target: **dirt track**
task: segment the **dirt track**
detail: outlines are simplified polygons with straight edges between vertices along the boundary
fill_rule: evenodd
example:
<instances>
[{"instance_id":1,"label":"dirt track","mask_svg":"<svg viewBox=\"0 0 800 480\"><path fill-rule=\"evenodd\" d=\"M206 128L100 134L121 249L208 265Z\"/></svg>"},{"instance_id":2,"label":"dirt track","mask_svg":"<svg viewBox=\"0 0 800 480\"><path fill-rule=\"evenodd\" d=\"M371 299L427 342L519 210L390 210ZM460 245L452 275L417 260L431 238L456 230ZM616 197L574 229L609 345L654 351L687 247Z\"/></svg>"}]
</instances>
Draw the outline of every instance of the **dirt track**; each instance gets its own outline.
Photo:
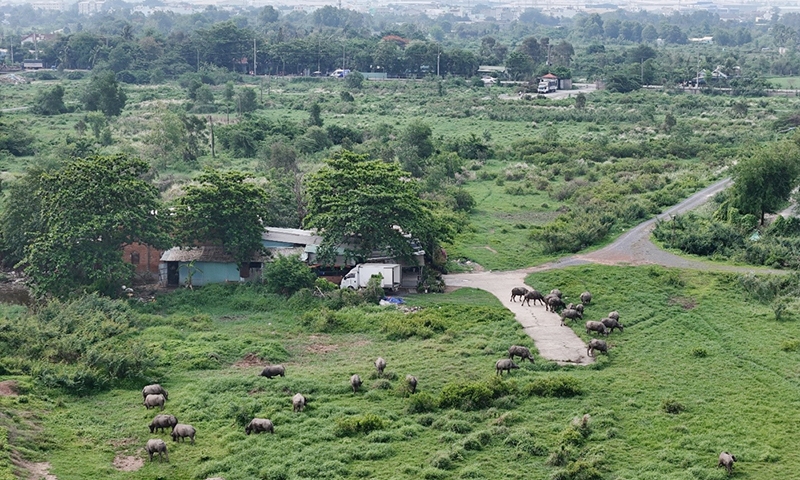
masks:
<instances>
[{"instance_id":1,"label":"dirt track","mask_svg":"<svg viewBox=\"0 0 800 480\"><path fill-rule=\"evenodd\" d=\"M524 278L532 272L590 263L613 265L636 265L655 264L669 267L740 272L754 272L755 268L712 264L680 257L660 249L650 241L650 235L658 219L662 219L697 208L730 184L731 179L725 179L706 188L654 218L640 224L622 235L612 244L593 252L566 257L554 262L519 270L499 272L483 272L447 275L444 280L449 287L470 287L485 290L493 294L513 313L526 332L533 340L542 357L563 364L576 364L585 365L594 362L593 358L587 356L586 345L571 328L560 326L560 316L554 313L546 312L543 306L524 307L518 302L510 302L510 292L513 287L524 286ZM762 273L786 273L778 270L758 269Z\"/></svg>"}]
</instances>

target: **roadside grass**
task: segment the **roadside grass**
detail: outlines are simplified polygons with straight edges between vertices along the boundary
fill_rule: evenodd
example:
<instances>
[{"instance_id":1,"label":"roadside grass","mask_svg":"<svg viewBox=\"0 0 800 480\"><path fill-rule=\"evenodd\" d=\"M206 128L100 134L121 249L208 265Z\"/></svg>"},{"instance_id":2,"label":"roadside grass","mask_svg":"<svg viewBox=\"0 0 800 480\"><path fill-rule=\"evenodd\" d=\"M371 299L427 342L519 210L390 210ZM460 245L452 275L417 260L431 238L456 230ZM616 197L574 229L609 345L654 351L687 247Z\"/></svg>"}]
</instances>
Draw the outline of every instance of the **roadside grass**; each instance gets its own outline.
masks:
<instances>
[{"instance_id":1,"label":"roadside grass","mask_svg":"<svg viewBox=\"0 0 800 480\"><path fill-rule=\"evenodd\" d=\"M733 274L718 274L653 267L611 267L590 265L533 274L525 281L543 291L558 287L573 301L584 289L594 293L584 319L598 319L618 309L626 331L609 336L610 351L590 367L559 366L539 358L499 380L493 366L511 344L534 346L507 310L488 293L464 288L448 294L408 295L407 305L423 308L413 315L378 306L329 309L302 295L288 300L264 295L259 289L226 287L178 291L137 309L147 325L136 338L158 348L163 363L153 377L170 391L165 411L198 428L196 444L168 442L171 463L147 462L139 471L117 471L111 464L117 454L146 459L142 446L151 436L169 440L168 433L150 434L146 425L159 412L143 409L139 384L124 384L92 395L76 396L36 385L24 377L13 377L27 384L24 396L0 398L6 411L17 410L42 429L31 458L50 461L58 479L109 478L158 478L191 479L221 476L230 480L257 478L519 478L593 478L726 479L715 463L720 450L732 451L739 460L735 467L736 478L791 478L798 467L796 439L792 429L800 385L796 369L799 335L795 319L776 322L770 308L752 300ZM273 419L277 433L245 436L244 424L255 415ZM268 379L257 375L266 361L285 364L287 376ZM291 396L300 391L310 400L304 413L292 413ZM403 388L406 373L419 377L418 393L409 396ZM378 377L371 362L379 355L388 360L383 379ZM357 372L365 382L360 392L353 394L347 379ZM27 448L19 440L9 439L3 450ZM581 325L570 325L584 340L589 339Z\"/></svg>"}]
</instances>

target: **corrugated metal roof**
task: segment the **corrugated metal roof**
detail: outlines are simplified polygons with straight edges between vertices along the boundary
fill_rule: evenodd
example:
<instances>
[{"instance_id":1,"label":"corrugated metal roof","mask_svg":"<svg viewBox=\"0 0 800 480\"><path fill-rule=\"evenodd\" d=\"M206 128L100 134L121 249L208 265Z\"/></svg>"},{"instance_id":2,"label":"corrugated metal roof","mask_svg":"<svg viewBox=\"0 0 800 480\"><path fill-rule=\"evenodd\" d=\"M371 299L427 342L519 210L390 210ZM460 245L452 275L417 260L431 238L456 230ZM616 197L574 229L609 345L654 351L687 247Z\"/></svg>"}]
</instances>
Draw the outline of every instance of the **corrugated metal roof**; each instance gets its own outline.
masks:
<instances>
[{"instance_id":1,"label":"corrugated metal roof","mask_svg":"<svg viewBox=\"0 0 800 480\"><path fill-rule=\"evenodd\" d=\"M322 237L318 235L314 231L288 228L279 228L267 227L262 235L262 240L297 245L319 245L322 241Z\"/></svg>"},{"instance_id":2,"label":"corrugated metal roof","mask_svg":"<svg viewBox=\"0 0 800 480\"><path fill-rule=\"evenodd\" d=\"M202 246L183 249L179 247L174 247L164 252L161 257L160 261L165 262L175 261L188 263L193 261L197 262L220 263L235 263L233 257L225 252L224 248L220 246ZM261 262L265 259L260 255L254 255L251 261L257 262Z\"/></svg>"}]
</instances>

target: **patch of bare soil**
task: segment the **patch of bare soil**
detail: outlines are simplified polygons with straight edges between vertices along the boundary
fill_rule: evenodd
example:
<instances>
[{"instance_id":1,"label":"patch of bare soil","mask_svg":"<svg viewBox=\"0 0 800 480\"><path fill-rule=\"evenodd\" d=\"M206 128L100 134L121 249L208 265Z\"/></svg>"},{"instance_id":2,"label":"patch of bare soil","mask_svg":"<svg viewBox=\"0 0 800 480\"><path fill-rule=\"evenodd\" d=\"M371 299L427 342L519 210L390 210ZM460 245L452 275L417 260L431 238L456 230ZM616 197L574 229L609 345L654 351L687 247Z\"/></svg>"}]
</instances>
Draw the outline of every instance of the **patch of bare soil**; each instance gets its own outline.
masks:
<instances>
[{"instance_id":1,"label":"patch of bare soil","mask_svg":"<svg viewBox=\"0 0 800 480\"><path fill-rule=\"evenodd\" d=\"M224 315L219 317L219 320L225 322L231 322L240 320L245 318L245 316L241 315Z\"/></svg>"},{"instance_id":2,"label":"patch of bare soil","mask_svg":"<svg viewBox=\"0 0 800 480\"><path fill-rule=\"evenodd\" d=\"M685 310L690 310L696 307L696 300L686 297L676 296L670 298L668 302L671 305L677 305L681 306Z\"/></svg>"},{"instance_id":3,"label":"patch of bare soil","mask_svg":"<svg viewBox=\"0 0 800 480\"><path fill-rule=\"evenodd\" d=\"M51 466L50 462L41 462L35 463L24 460L19 460L15 462L17 466L27 471L29 480L58 480L56 476L49 473Z\"/></svg>"},{"instance_id":4,"label":"patch of bare soil","mask_svg":"<svg viewBox=\"0 0 800 480\"><path fill-rule=\"evenodd\" d=\"M311 344L306 347L306 351L310 353L319 354L323 354L335 351L338 349L338 345L332 344L325 345L321 344Z\"/></svg>"},{"instance_id":5,"label":"patch of bare soil","mask_svg":"<svg viewBox=\"0 0 800 480\"><path fill-rule=\"evenodd\" d=\"M130 437L126 438L118 439L113 439L109 441L110 445L116 448L127 447L133 445L137 443L137 439Z\"/></svg>"},{"instance_id":6,"label":"patch of bare soil","mask_svg":"<svg viewBox=\"0 0 800 480\"><path fill-rule=\"evenodd\" d=\"M244 358L238 361L233 364L234 367L244 368L258 366L267 366L268 362L260 358L257 354L253 353L248 353Z\"/></svg>"},{"instance_id":7,"label":"patch of bare soil","mask_svg":"<svg viewBox=\"0 0 800 480\"><path fill-rule=\"evenodd\" d=\"M144 463L143 458L135 456L126 456L120 454L115 457L112 463L115 468L120 471L135 471L143 467Z\"/></svg>"},{"instance_id":8,"label":"patch of bare soil","mask_svg":"<svg viewBox=\"0 0 800 480\"><path fill-rule=\"evenodd\" d=\"M311 343L305 347L306 352L314 354L323 354L332 352L339 349L340 345L331 342L330 337L323 335L310 335L309 339ZM348 347L361 347L370 343L368 340L359 340L347 344Z\"/></svg>"},{"instance_id":9,"label":"patch of bare soil","mask_svg":"<svg viewBox=\"0 0 800 480\"><path fill-rule=\"evenodd\" d=\"M16 396L19 394L18 383L13 380L9 380L0 382L0 396Z\"/></svg>"}]
</instances>

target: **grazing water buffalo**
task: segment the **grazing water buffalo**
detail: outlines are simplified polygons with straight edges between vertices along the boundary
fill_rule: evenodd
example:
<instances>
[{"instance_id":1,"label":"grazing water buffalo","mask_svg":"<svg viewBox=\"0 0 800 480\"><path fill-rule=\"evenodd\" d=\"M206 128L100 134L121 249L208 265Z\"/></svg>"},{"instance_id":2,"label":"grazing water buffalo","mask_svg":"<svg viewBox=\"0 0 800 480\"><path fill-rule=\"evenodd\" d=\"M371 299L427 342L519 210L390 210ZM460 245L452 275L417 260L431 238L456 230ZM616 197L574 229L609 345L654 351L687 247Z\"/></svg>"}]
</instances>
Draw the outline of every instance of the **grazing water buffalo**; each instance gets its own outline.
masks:
<instances>
[{"instance_id":1,"label":"grazing water buffalo","mask_svg":"<svg viewBox=\"0 0 800 480\"><path fill-rule=\"evenodd\" d=\"M593 338L590 341L587 348L587 355L591 357L595 349L602 352L607 353L608 347L607 343L603 340Z\"/></svg>"},{"instance_id":2,"label":"grazing water buffalo","mask_svg":"<svg viewBox=\"0 0 800 480\"><path fill-rule=\"evenodd\" d=\"M244 430L248 436L252 431L253 433L268 432L274 435L274 426L272 421L268 419L260 418L253 418Z\"/></svg>"},{"instance_id":3,"label":"grazing water buffalo","mask_svg":"<svg viewBox=\"0 0 800 480\"><path fill-rule=\"evenodd\" d=\"M521 287L516 287L512 289L511 294L511 301L514 302L516 297L522 297L528 292L527 288Z\"/></svg>"},{"instance_id":4,"label":"grazing water buffalo","mask_svg":"<svg viewBox=\"0 0 800 480\"><path fill-rule=\"evenodd\" d=\"M534 358L530 351L527 347L515 345L512 345L508 350L509 359L513 360L515 356L519 356L521 360L527 359L532 363L534 363Z\"/></svg>"},{"instance_id":5,"label":"grazing water buffalo","mask_svg":"<svg viewBox=\"0 0 800 480\"><path fill-rule=\"evenodd\" d=\"M523 298L522 303L523 304L527 303L529 307L532 299L535 307L537 299L542 305L545 305L544 297L541 293L534 289L526 293Z\"/></svg>"},{"instance_id":6,"label":"grazing water buffalo","mask_svg":"<svg viewBox=\"0 0 800 480\"><path fill-rule=\"evenodd\" d=\"M160 439L150 439L147 443L145 449L149 456L151 463L153 460L154 453L158 453L159 458L160 462L163 462L162 453L166 458L167 462L169 462L166 443Z\"/></svg>"},{"instance_id":7,"label":"grazing water buffalo","mask_svg":"<svg viewBox=\"0 0 800 480\"><path fill-rule=\"evenodd\" d=\"M735 456L727 452L723 452L719 454L718 467L724 467L729 475L732 473L733 464L736 460Z\"/></svg>"},{"instance_id":8,"label":"grazing water buffalo","mask_svg":"<svg viewBox=\"0 0 800 480\"><path fill-rule=\"evenodd\" d=\"M285 377L285 366L278 364L274 365L269 365L265 367L262 371L260 375L270 379L276 376Z\"/></svg>"},{"instance_id":9,"label":"grazing water buffalo","mask_svg":"<svg viewBox=\"0 0 800 480\"><path fill-rule=\"evenodd\" d=\"M512 361L513 360L507 359L501 359L496 362L496 373L502 376L502 371L506 371L510 374L511 369L517 369L521 368Z\"/></svg>"}]
</instances>

